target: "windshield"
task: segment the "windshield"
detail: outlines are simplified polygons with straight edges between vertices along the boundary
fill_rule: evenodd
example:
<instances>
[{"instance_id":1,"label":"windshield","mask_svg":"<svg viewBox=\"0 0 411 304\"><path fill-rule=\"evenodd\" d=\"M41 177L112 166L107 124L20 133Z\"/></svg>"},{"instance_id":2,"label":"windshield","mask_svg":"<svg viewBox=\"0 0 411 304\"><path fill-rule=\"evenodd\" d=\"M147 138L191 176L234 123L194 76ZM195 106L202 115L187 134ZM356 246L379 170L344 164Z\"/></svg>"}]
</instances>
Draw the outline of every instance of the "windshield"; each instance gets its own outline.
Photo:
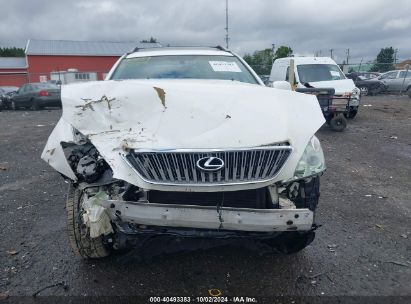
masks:
<instances>
[{"instance_id":1,"label":"windshield","mask_svg":"<svg viewBox=\"0 0 411 304\"><path fill-rule=\"evenodd\" d=\"M0 90L0 92L7 93L14 92L12 91L17 91L18 89L18 87L1 87Z\"/></svg>"},{"instance_id":2,"label":"windshield","mask_svg":"<svg viewBox=\"0 0 411 304\"><path fill-rule=\"evenodd\" d=\"M297 68L299 79L301 83L308 83L313 82L328 81L346 79L344 75L336 64L307 64L305 65L298 65Z\"/></svg>"},{"instance_id":3,"label":"windshield","mask_svg":"<svg viewBox=\"0 0 411 304\"><path fill-rule=\"evenodd\" d=\"M208 79L231 80L254 84L259 84L250 72L242 63L239 59L233 56L217 56L195 55L175 55L173 56L158 56L130 58L123 59L112 75L111 79Z\"/></svg>"}]
</instances>

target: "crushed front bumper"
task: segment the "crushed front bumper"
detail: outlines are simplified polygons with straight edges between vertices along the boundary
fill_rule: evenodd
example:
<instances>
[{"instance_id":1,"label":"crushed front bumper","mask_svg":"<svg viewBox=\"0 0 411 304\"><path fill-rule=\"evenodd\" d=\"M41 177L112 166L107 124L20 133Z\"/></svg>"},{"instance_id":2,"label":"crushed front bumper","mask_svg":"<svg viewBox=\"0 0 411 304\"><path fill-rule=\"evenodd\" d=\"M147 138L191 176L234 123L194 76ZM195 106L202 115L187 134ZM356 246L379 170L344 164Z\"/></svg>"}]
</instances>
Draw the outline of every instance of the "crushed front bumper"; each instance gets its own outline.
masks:
<instances>
[{"instance_id":1,"label":"crushed front bumper","mask_svg":"<svg viewBox=\"0 0 411 304\"><path fill-rule=\"evenodd\" d=\"M222 230L239 231L262 232L303 231L308 231L312 229L314 214L310 209L259 209L197 206L193 205L159 204L113 200L108 200L102 203L110 217L114 221L119 221L139 225L189 228Z\"/></svg>"}]
</instances>

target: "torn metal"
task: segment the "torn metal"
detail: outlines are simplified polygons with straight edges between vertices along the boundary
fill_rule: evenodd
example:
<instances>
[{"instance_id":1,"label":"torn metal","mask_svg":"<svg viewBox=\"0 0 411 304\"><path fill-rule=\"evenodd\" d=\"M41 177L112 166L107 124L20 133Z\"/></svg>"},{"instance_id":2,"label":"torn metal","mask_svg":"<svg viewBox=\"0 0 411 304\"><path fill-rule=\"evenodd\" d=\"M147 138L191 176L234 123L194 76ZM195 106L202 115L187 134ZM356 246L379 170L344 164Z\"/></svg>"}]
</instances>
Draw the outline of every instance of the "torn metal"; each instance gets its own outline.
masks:
<instances>
[{"instance_id":1,"label":"torn metal","mask_svg":"<svg viewBox=\"0 0 411 304\"><path fill-rule=\"evenodd\" d=\"M96 148L113 172L113 177L145 189L183 191L200 191L196 186L161 186L144 181L124 159L131 149L138 151L177 151L183 149L228 149L259 147L281 142L289 142L294 151L275 178L264 183L249 184L248 188L259 188L288 178L293 175L296 164L300 159L309 139L324 122L317 100L313 96L231 81L197 80L124 80L120 81L90 82L63 86L62 91L63 115L52 133L42 154L42 158L58 171L75 182L78 178L75 172L66 159L61 144L89 142ZM236 190L243 188L237 185L219 185L208 187L202 191L223 191L227 189Z\"/></svg>"}]
</instances>

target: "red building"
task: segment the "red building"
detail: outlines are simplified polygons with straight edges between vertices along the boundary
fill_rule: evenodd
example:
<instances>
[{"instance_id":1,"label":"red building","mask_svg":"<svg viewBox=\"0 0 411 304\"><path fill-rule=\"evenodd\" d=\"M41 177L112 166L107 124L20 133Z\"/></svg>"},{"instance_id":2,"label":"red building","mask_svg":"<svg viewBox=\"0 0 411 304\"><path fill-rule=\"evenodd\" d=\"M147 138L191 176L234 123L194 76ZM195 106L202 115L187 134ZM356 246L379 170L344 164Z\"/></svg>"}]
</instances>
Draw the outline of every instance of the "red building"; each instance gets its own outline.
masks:
<instances>
[{"instance_id":1,"label":"red building","mask_svg":"<svg viewBox=\"0 0 411 304\"><path fill-rule=\"evenodd\" d=\"M42 82L51 80L54 74L54 80L56 80L56 74L59 77L68 71L75 74L74 81L103 80L105 76L119 57L137 47L146 48L160 46L156 43L117 42L78 41L56 40L39 40L29 39L25 49L26 58L18 58L20 63L14 62L14 67L9 57L10 65L4 64L0 61L0 85L15 85L19 86L28 82ZM24 59L25 65L22 67Z\"/></svg>"},{"instance_id":2,"label":"red building","mask_svg":"<svg viewBox=\"0 0 411 304\"><path fill-rule=\"evenodd\" d=\"M27 63L26 58L22 57L0 57L0 86L19 86L24 83L28 82Z\"/></svg>"}]
</instances>

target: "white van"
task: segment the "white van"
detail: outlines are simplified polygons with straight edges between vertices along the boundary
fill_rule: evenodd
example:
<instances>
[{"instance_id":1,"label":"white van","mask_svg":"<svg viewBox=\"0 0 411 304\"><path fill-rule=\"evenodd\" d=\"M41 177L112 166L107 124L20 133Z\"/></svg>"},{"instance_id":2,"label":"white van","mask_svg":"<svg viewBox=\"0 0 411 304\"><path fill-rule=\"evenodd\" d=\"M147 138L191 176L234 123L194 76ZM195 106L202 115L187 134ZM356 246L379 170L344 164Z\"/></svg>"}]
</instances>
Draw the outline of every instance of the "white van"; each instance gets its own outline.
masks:
<instances>
[{"instance_id":1,"label":"white van","mask_svg":"<svg viewBox=\"0 0 411 304\"><path fill-rule=\"evenodd\" d=\"M344 74L334 60L328 57L289 57L285 58L281 58L274 61L270 76L270 81L273 87L283 88L284 81L289 82L290 68L290 64L291 60L294 60L294 86L297 88L305 88L309 87L320 88L334 88L336 96L349 98L349 108L348 118L353 118L357 113L360 100L360 91L351 79L347 79Z\"/></svg>"}]
</instances>

